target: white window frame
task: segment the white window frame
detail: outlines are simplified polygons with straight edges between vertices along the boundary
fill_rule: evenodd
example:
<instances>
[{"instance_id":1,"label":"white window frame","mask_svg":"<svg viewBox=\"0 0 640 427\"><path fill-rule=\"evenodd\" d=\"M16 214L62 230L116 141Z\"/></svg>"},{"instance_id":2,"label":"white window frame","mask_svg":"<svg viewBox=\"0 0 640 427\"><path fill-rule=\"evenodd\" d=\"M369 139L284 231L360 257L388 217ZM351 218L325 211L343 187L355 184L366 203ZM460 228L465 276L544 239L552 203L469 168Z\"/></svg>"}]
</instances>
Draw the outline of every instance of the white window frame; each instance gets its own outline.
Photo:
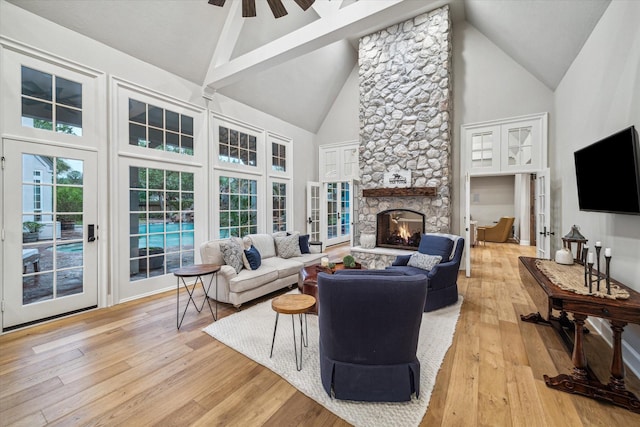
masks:
<instances>
[{"instance_id":1,"label":"white window frame","mask_svg":"<svg viewBox=\"0 0 640 427\"><path fill-rule=\"evenodd\" d=\"M255 175L255 174L264 175L265 171L265 131L259 128L238 120L223 116L219 114L211 112L211 131L210 136L212 157L211 158L211 163L215 169L220 169L236 171L242 171L248 174ZM221 126L247 134L256 137L256 166L252 166L235 163L219 161L219 129Z\"/></svg>"},{"instance_id":2,"label":"white window frame","mask_svg":"<svg viewBox=\"0 0 640 427\"><path fill-rule=\"evenodd\" d=\"M98 101L106 98L105 85L105 74L99 71L71 61L66 60L11 40L0 38L1 53L0 58L1 70L3 77L0 81L0 106L2 110L3 132L9 134L35 140L41 140L92 149L96 149L101 146L102 136L106 134L106 127L104 103ZM35 128L22 125L21 99L22 95L22 66L30 68L75 82L82 84L82 135L72 135L49 130Z\"/></svg>"},{"instance_id":3,"label":"white window frame","mask_svg":"<svg viewBox=\"0 0 640 427\"><path fill-rule=\"evenodd\" d=\"M255 180L257 185L257 231L262 233L265 229L265 207L264 197L266 197L265 186L265 181L263 176L258 174L250 174L235 172L225 169L218 169L213 171L213 175L211 185L213 197L209 202L211 215L210 223L213 227L210 232L214 239L220 239L220 220L219 215L220 211L219 206L220 195L219 180L221 176L243 179Z\"/></svg>"}]
</instances>

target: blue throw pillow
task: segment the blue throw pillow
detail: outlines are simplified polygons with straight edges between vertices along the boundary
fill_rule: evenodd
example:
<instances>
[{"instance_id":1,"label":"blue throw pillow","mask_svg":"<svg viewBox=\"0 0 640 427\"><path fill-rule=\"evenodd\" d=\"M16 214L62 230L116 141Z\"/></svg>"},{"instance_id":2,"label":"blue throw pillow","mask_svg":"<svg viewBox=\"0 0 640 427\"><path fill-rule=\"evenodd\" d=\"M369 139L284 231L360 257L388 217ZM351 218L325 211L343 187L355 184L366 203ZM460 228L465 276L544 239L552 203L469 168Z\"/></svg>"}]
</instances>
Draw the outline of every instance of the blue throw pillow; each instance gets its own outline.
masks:
<instances>
[{"instance_id":1,"label":"blue throw pillow","mask_svg":"<svg viewBox=\"0 0 640 427\"><path fill-rule=\"evenodd\" d=\"M261 263L261 256L258 250L252 245L249 249L244 250L245 255L251 267L251 270L256 270L260 267Z\"/></svg>"},{"instance_id":2,"label":"blue throw pillow","mask_svg":"<svg viewBox=\"0 0 640 427\"><path fill-rule=\"evenodd\" d=\"M427 234L423 234L420 242L418 251L423 254L434 255L440 255L445 262L449 261L453 247L454 241L447 237Z\"/></svg>"},{"instance_id":3,"label":"blue throw pillow","mask_svg":"<svg viewBox=\"0 0 640 427\"><path fill-rule=\"evenodd\" d=\"M299 244L300 250L302 254L309 254L310 252L309 241L310 237L307 233L307 235L299 235Z\"/></svg>"}]
</instances>

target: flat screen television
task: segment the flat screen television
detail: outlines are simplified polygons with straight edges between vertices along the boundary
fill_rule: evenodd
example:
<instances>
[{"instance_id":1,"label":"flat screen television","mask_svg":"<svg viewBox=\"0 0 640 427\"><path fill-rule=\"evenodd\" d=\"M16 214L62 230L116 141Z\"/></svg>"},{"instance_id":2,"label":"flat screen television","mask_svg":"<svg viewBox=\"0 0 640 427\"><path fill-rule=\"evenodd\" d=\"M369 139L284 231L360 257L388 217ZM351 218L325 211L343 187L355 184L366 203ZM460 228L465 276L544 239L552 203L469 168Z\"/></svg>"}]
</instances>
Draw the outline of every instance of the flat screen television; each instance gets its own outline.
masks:
<instances>
[{"instance_id":1,"label":"flat screen television","mask_svg":"<svg viewBox=\"0 0 640 427\"><path fill-rule=\"evenodd\" d=\"M637 131L633 125L575 152L574 156L576 172L579 208L583 211L588 211L640 215L640 145Z\"/></svg>"}]
</instances>

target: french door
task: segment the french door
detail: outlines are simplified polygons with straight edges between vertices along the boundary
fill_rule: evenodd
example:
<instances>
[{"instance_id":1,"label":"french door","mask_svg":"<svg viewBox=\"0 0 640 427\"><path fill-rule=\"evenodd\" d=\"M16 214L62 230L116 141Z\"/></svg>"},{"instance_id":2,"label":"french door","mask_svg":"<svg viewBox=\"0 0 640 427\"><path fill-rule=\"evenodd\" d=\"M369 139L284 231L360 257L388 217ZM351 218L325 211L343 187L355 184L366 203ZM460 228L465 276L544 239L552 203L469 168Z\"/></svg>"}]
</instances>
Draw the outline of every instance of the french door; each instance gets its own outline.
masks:
<instances>
[{"instance_id":1,"label":"french door","mask_svg":"<svg viewBox=\"0 0 640 427\"><path fill-rule=\"evenodd\" d=\"M550 173L548 167L547 169L537 172L536 176L535 195L535 199L537 239L536 238L537 257L543 259L551 259L550 248L550 235L552 235L550 221Z\"/></svg>"},{"instance_id":2,"label":"french door","mask_svg":"<svg viewBox=\"0 0 640 427\"><path fill-rule=\"evenodd\" d=\"M2 225L4 238L2 242L2 276L3 298L2 329L6 330L69 313L98 306L97 279L98 275L97 216L97 152L88 151L3 138L2 145L3 170L2 175Z\"/></svg>"},{"instance_id":3,"label":"french door","mask_svg":"<svg viewBox=\"0 0 640 427\"><path fill-rule=\"evenodd\" d=\"M321 241L320 217L321 213L320 190L320 184L317 182L307 182L307 227L306 231L310 236L310 241Z\"/></svg>"},{"instance_id":4,"label":"french door","mask_svg":"<svg viewBox=\"0 0 640 427\"><path fill-rule=\"evenodd\" d=\"M350 240L352 224L351 219L351 183L346 182L330 182L324 183L324 228L326 245L330 246Z\"/></svg>"}]
</instances>

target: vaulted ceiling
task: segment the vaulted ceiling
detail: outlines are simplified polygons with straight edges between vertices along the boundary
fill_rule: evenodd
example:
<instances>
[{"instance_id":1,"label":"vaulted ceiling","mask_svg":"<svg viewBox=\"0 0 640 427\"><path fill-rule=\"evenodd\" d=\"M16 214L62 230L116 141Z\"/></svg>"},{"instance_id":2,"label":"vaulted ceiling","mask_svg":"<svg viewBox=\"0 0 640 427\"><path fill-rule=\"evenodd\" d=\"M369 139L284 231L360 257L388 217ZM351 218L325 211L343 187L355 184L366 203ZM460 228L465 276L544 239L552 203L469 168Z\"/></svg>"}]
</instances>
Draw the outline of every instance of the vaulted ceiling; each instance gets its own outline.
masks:
<instances>
[{"instance_id":1,"label":"vaulted ceiling","mask_svg":"<svg viewBox=\"0 0 640 427\"><path fill-rule=\"evenodd\" d=\"M242 19L241 0L227 0L222 8L202 0L6 0L33 13L203 86L203 92L222 94L312 132L317 131L358 60L357 45L359 37L446 4L450 5L454 23L466 20L551 89L555 89L611 0L318 0L305 12L292 0L282 0L288 15L275 19L265 0L256 0L256 17Z\"/></svg>"}]
</instances>

